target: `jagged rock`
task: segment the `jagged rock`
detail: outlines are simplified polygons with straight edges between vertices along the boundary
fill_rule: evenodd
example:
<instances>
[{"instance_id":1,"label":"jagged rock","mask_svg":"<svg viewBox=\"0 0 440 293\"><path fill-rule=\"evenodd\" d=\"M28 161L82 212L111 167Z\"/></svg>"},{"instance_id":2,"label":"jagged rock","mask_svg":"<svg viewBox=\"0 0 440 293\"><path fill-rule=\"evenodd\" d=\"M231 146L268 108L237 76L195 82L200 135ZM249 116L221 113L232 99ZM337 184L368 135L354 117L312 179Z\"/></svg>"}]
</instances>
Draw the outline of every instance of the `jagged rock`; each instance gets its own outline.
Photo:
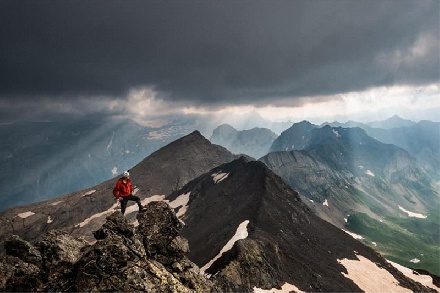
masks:
<instances>
[{"instance_id":1,"label":"jagged rock","mask_svg":"<svg viewBox=\"0 0 440 293\"><path fill-rule=\"evenodd\" d=\"M41 266L42 258L41 253L34 247L28 242L22 239L16 235L13 235L7 239L4 244L5 250L8 255L17 257L25 262L33 264L37 266Z\"/></svg>"},{"instance_id":2,"label":"jagged rock","mask_svg":"<svg viewBox=\"0 0 440 293\"><path fill-rule=\"evenodd\" d=\"M75 238L71 236L67 233L62 231L52 230L47 233L43 240L36 244L42 255L44 263L46 267L49 265L56 266L60 263L65 263L74 264L78 260L81 255L82 250L89 245L85 241Z\"/></svg>"},{"instance_id":3,"label":"jagged rock","mask_svg":"<svg viewBox=\"0 0 440 293\"><path fill-rule=\"evenodd\" d=\"M139 228L135 229L119 211L114 213L108 217L106 223L94 233L97 241L92 245L88 245L84 241L76 239L65 232L52 230L35 247L16 236L6 243L10 246L16 242L21 250L8 248L6 251L17 254L17 251L24 251L23 260L14 256L7 256L0 261L0 291L56 291L60 292L69 291L87 292L94 291L113 291L132 292L137 291L156 292L205 292L220 291L216 284L200 274L199 268L184 255L189 251L188 241L178 235L182 225L171 208L165 203L152 202L147 207L147 213L138 214ZM40 267L30 262L39 262L28 256L40 255ZM156 253L151 257L153 249Z\"/></svg>"},{"instance_id":4,"label":"jagged rock","mask_svg":"<svg viewBox=\"0 0 440 293\"><path fill-rule=\"evenodd\" d=\"M48 282L40 287L42 291L71 291L73 286L71 277L74 273L75 268L74 266L81 256L83 251L88 245L85 241L77 239L62 231L52 230L46 234L42 241L38 242L36 245L42 256L42 274L44 279Z\"/></svg>"},{"instance_id":5,"label":"jagged rock","mask_svg":"<svg viewBox=\"0 0 440 293\"><path fill-rule=\"evenodd\" d=\"M188 253L189 251L189 247L188 240L180 236L178 236L174 238L167 247L170 252L177 253Z\"/></svg>"},{"instance_id":6,"label":"jagged rock","mask_svg":"<svg viewBox=\"0 0 440 293\"><path fill-rule=\"evenodd\" d=\"M17 257L11 256L8 255L0 261L0 291L5 292L33 292L43 284L43 280L40 268L32 263L28 263L24 261Z\"/></svg>"},{"instance_id":7,"label":"jagged rock","mask_svg":"<svg viewBox=\"0 0 440 293\"><path fill-rule=\"evenodd\" d=\"M270 265L268 260L267 251L273 251L275 247L264 247L259 243L251 239L239 240L230 252L226 254L212 266L212 272L216 272L219 266L227 266L214 277L221 287L227 291L236 292L246 292L253 291L253 287L256 286L260 288L267 287L267 289L281 287L282 284L278 281L279 277L275 268ZM206 273L210 273L209 269Z\"/></svg>"},{"instance_id":8,"label":"jagged rock","mask_svg":"<svg viewBox=\"0 0 440 293\"><path fill-rule=\"evenodd\" d=\"M178 236L179 232L183 226L182 222L177 218L174 212L169 207L167 203L158 201L148 204L146 213L140 213L137 217L139 224L138 229L138 233L143 236L144 245L148 254L156 258L170 254L168 248L172 241Z\"/></svg>"},{"instance_id":9,"label":"jagged rock","mask_svg":"<svg viewBox=\"0 0 440 293\"><path fill-rule=\"evenodd\" d=\"M197 266L188 260L183 254L189 250L187 240L177 235L182 225L168 205L163 202L152 202L147 207L147 211L137 215L139 226L133 234L127 231L133 231L132 225L128 223L120 212L116 212L107 218L107 222L95 235L99 238L93 248L87 252L78 264L79 269L75 283L77 291L155 291L178 292L203 291L212 291L215 286L212 282L200 275ZM103 274L107 278L102 278Z\"/></svg>"},{"instance_id":10,"label":"jagged rock","mask_svg":"<svg viewBox=\"0 0 440 293\"><path fill-rule=\"evenodd\" d=\"M97 240L101 239L105 239L109 234L119 234L123 236L130 237L134 235L134 230L133 226L129 224L125 217L120 213L114 213L108 217L106 222L101 228L94 232L94 236Z\"/></svg>"}]
</instances>

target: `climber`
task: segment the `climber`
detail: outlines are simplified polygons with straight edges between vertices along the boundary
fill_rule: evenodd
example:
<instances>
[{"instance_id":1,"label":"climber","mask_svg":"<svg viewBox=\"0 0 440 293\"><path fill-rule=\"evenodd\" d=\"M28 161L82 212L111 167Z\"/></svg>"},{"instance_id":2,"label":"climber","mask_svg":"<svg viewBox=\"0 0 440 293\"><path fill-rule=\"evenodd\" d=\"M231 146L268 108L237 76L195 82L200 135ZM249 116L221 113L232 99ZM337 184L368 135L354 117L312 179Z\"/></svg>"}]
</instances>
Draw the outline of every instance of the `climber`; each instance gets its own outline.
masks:
<instances>
[{"instance_id":1,"label":"climber","mask_svg":"<svg viewBox=\"0 0 440 293\"><path fill-rule=\"evenodd\" d=\"M116 200L119 200L121 203L121 210L122 214L124 214L127 206L127 202L130 200L136 202L139 208L139 212L143 212L147 209L141 205L140 197L133 195L133 191L134 189L129 177L130 176L128 171L124 171L121 178L117 181L116 185L113 190L113 194Z\"/></svg>"}]
</instances>

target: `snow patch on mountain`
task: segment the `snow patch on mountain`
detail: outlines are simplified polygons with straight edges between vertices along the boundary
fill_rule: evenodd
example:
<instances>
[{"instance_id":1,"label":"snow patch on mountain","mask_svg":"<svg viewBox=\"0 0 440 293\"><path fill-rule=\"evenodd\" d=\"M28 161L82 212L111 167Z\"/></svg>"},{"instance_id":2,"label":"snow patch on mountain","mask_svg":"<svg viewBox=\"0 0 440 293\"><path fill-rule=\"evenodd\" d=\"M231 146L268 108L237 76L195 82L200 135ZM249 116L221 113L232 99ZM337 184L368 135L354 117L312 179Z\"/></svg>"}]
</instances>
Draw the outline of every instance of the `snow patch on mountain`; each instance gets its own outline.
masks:
<instances>
[{"instance_id":1,"label":"snow patch on mountain","mask_svg":"<svg viewBox=\"0 0 440 293\"><path fill-rule=\"evenodd\" d=\"M415 259L411 259L410 262L415 263L419 263L420 261L420 259L414 258Z\"/></svg>"},{"instance_id":2,"label":"snow patch on mountain","mask_svg":"<svg viewBox=\"0 0 440 293\"><path fill-rule=\"evenodd\" d=\"M337 130L333 129L332 130L332 131L335 135L337 137L341 137L341 136Z\"/></svg>"},{"instance_id":3,"label":"snow patch on mountain","mask_svg":"<svg viewBox=\"0 0 440 293\"><path fill-rule=\"evenodd\" d=\"M396 263L393 262L389 260L387 260L388 262L400 271L406 276L426 286L434 289L438 291L440 290L440 287L437 287L433 282L433 278L429 275L423 275L418 273L413 270Z\"/></svg>"},{"instance_id":4,"label":"snow patch on mountain","mask_svg":"<svg viewBox=\"0 0 440 293\"><path fill-rule=\"evenodd\" d=\"M114 210L118 208L119 203L117 200L109 209L104 211L100 213L95 214L87 218L81 222L75 225L75 227L83 227L88 224L93 220L98 218L103 217L114 212Z\"/></svg>"},{"instance_id":5,"label":"snow patch on mountain","mask_svg":"<svg viewBox=\"0 0 440 293\"><path fill-rule=\"evenodd\" d=\"M294 292L303 293L304 291L299 290L295 285L285 282L281 287L281 289L273 288L268 290L255 287L253 288L253 292L256 293L283 293Z\"/></svg>"},{"instance_id":6,"label":"snow patch on mountain","mask_svg":"<svg viewBox=\"0 0 440 293\"><path fill-rule=\"evenodd\" d=\"M55 206L63 202L64 201L57 201L50 204L53 206Z\"/></svg>"},{"instance_id":7,"label":"snow patch on mountain","mask_svg":"<svg viewBox=\"0 0 440 293\"><path fill-rule=\"evenodd\" d=\"M176 216L179 218L183 216L186 212L187 211L190 194L190 192L186 193L185 193L179 196L173 201L169 202L167 201L170 207L174 209L181 207L177 213Z\"/></svg>"},{"instance_id":8,"label":"snow patch on mountain","mask_svg":"<svg viewBox=\"0 0 440 293\"><path fill-rule=\"evenodd\" d=\"M229 173L226 173L219 172L215 173L211 175L213 179L216 184L222 181L228 177L229 175Z\"/></svg>"},{"instance_id":9,"label":"snow patch on mountain","mask_svg":"<svg viewBox=\"0 0 440 293\"><path fill-rule=\"evenodd\" d=\"M82 195L84 198L84 196L88 196L96 192L96 190L91 190L87 192Z\"/></svg>"},{"instance_id":10,"label":"snow patch on mountain","mask_svg":"<svg viewBox=\"0 0 440 293\"><path fill-rule=\"evenodd\" d=\"M328 201L326 198L325 201L323 203L324 206L329 206Z\"/></svg>"},{"instance_id":11,"label":"snow patch on mountain","mask_svg":"<svg viewBox=\"0 0 440 293\"><path fill-rule=\"evenodd\" d=\"M423 214L411 212L405 209L399 205L400 206L398 206L400 210L406 213L410 217L420 218L424 219L428 217L424 215Z\"/></svg>"},{"instance_id":12,"label":"snow patch on mountain","mask_svg":"<svg viewBox=\"0 0 440 293\"><path fill-rule=\"evenodd\" d=\"M27 212L19 213L17 216L23 219L27 218L33 215L35 215L35 213L30 211Z\"/></svg>"},{"instance_id":13,"label":"snow patch on mountain","mask_svg":"<svg viewBox=\"0 0 440 293\"><path fill-rule=\"evenodd\" d=\"M244 220L238 227L234 235L225 245L217 255L200 269L200 273L204 274L206 270L210 268L210 266L226 252L230 250L232 248L236 241L247 238L248 235L247 226L249 224L249 220ZM207 276L210 277L210 275Z\"/></svg>"},{"instance_id":14,"label":"snow patch on mountain","mask_svg":"<svg viewBox=\"0 0 440 293\"><path fill-rule=\"evenodd\" d=\"M360 255L357 254L358 260L351 260L346 258L337 261L346 268L348 273L341 272L344 276L350 279L365 292L413 292L410 290L398 285L398 281L389 272L382 268L378 267L375 263ZM370 280L376 280L373 282Z\"/></svg>"},{"instance_id":15,"label":"snow patch on mountain","mask_svg":"<svg viewBox=\"0 0 440 293\"><path fill-rule=\"evenodd\" d=\"M369 170L368 169L365 173L370 176L375 177L375 174Z\"/></svg>"},{"instance_id":16,"label":"snow patch on mountain","mask_svg":"<svg viewBox=\"0 0 440 293\"><path fill-rule=\"evenodd\" d=\"M343 230L343 231L351 236L355 239L364 239L364 237L360 235L350 232L346 230L341 229Z\"/></svg>"},{"instance_id":17,"label":"snow patch on mountain","mask_svg":"<svg viewBox=\"0 0 440 293\"><path fill-rule=\"evenodd\" d=\"M52 217L49 215L47 221L48 224L52 223L53 221Z\"/></svg>"}]
</instances>

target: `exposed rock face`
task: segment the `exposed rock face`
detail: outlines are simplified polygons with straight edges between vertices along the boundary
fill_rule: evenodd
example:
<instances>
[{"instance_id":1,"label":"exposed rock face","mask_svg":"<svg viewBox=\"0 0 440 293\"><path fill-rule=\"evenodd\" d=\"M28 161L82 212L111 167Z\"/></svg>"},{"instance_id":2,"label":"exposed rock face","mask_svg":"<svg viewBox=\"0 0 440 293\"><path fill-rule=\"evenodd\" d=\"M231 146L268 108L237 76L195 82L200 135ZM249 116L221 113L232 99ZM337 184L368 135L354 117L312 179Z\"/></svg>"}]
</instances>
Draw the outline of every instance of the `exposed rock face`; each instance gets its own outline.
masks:
<instances>
[{"instance_id":1,"label":"exposed rock face","mask_svg":"<svg viewBox=\"0 0 440 293\"><path fill-rule=\"evenodd\" d=\"M0 291L118 291L131 292L136 291L157 292L200 292L219 291L215 284L200 274L197 266L186 258L185 254L189 251L187 240L178 235L182 225L168 205L163 202L152 202L147 207L147 211L137 216L139 224L137 228L130 224L120 212L116 212L109 216L105 224L94 233L97 242L90 246L80 239L76 239L63 232L57 231L51 231L35 247L15 236L11 237L5 242L6 250L9 254L0 261Z\"/></svg>"},{"instance_id":2,"label":"exposed rock face","mask_svg":"<svg viewBox=\"0 0 440 293\"><path fill-rule=\"evenodd\" d=\"M215 277L216 280L225 291L232 292L245 292L250 291L253 287L264 288L278 288L283 285L280 281L280 276L279 267L273 265L268 259L268 254L276 245L267 245L270 247L264 247L261 242L258 242L252 239L244 239L237 242L229 254L218 262L216 267L221 265L226 266Z\"/></svg>"}]
</instances>

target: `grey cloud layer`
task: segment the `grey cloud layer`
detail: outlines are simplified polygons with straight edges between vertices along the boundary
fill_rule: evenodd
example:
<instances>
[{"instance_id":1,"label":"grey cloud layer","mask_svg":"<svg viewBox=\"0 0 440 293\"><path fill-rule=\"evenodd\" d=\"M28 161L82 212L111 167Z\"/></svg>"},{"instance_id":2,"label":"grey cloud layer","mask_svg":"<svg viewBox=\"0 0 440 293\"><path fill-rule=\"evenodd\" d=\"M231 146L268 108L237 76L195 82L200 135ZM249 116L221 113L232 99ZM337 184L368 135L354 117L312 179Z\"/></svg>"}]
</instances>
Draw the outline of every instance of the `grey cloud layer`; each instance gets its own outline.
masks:
<instances>
[{"instance_id":1,"label":"grey cloud layer","mask_svg":"<svg viewBox=\"0 0 440 293\"><path fill-rule=\"evenodd\" d=\"M353 1L108 1L0 1L0 35L1 47L0 98L5 99L34 99L38 97L53 97L57 99L93 96L125 96L130 89L145 86L154 86L163 99L184 101L200 104L243 103L267 103L276 98L322 95L366 89L373 86L403 84L424 84L439 81L439 1Z\"/></svg>"}]
</instances>

